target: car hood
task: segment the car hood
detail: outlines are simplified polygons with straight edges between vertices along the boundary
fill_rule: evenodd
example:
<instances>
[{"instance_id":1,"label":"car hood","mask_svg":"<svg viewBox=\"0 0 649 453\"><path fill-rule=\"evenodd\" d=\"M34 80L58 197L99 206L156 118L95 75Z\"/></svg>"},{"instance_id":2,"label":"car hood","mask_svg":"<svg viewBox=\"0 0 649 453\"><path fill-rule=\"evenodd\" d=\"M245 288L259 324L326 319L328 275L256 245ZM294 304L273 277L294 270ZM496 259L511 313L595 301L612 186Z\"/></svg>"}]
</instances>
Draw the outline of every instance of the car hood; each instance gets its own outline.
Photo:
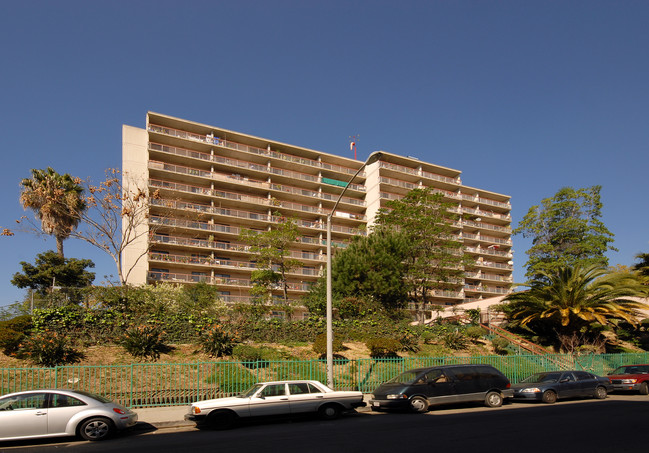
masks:
<instances>
[{"instance_id":1,"label":"car hood","mask_svg":"<svg viewBox=\"0 0 649 453\"><path fill-rule=\"evenodd\" d=\"M228 407L246 405L250 403L250 398L230 397L225 398L220 398L208 400L199 401L191 404L195 406L203 408Z\"/></svg>"},{"instance_id":2,"label":"car hood","mask_svg":"<svg viewBox=\"0 0 649 453\"><path fill-rule=\"evenodd\" d=\"M402 383L385 383L380 385L375 389L373 393L375 396L391 394L396 394L401 393L410 385Z\"/></svg>"},{"instance_id":3,"label":"car hood","mask_svg":"<svg viewBox=\"0 0 649 453\"><path fill-rule=\"evenodd\" d=\"M557 383L544 383L540 382L538 383L522 383L512 384L510 388L514 390L522 390L520 389L535 387L540 388L549 387L554 385Z\"/></svg>"}]
</instances>

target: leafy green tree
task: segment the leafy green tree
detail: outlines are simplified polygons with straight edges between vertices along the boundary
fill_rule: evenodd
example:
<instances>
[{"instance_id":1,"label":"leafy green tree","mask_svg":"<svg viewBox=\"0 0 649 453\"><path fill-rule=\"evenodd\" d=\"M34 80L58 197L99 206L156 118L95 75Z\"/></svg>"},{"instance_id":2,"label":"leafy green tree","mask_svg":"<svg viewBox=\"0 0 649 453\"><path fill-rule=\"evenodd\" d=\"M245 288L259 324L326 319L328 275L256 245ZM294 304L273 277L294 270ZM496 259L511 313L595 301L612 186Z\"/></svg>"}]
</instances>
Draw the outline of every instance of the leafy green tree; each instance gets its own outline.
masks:
<instances>
[{"instance_id":1,"label":"leafy green tree","mask_svg":"<svg viewBox=\"0 0 649 453\"><path fill-rule=\"evenodd\" d=\"M20 201L24 208L33 210L41 223L41 229L44 233L54 236L56 240L58 254L64 258L63 241L69 237L78 225L81 217L81 213L87 208L82 195L83 189L78 180L68 174L60 175L50 167L45 170L31 169L32 177L21 181L22 191L20 197Z\"/></svg>"},{"instance_id":2,"label":"leafy green tree","mask_svg":"<svg viewBox=\"0 0 649 453\"><path fill-rule=\"evenodd\" d=\"M86 270L95 266L91 260L85 259L65 258L51 250L38 254L35 263L21 262L23 273L15 273L11 281L12 285L21 288L29 288L35 291L39 296L44 297L56 286L61 288L61 293L66 295L71 302L78 303L83 299L80 289L90 286L94 280L95 274Z\"/></svg>"},{"instance_id":3,"label":"leafy green tree","mask_svg":"<svg viewBox=\"0 0 649 453\"><path fill-rule=\"evenodd\" d=\"M393 231L401 234L409 246L406 255L404 285L409 294L410 300L417 304L420 322L424 321L425 309L435 290L445 290L454 289L464 276L463 268L471 262L471 258L464 251L462 242L458 242L453 224L459 217L452 209L456 204L445 201L443 195L434 192L429 188L411 190L404 198L387 202L386 207L379 210L374 231Z\"/></svg>"},{"instance_id":4,"label":"leafy green tree","mask_svg":"<svg viewBox=\"0 0 649 453\"><path fill-rule=\"evenodd\" d=\"M605 254L609 250L618 250L610 245L613 241L613 235L600 220L602 205L600 198L601 185L584 189L562 188L553 197L544 199L540 206L532 206L513 233L532 238L532 247L526 252L528 257L526 277L538 279L539 276L554 272L563 267L579 265L583 267L593 265L605 267L609 264Z\"/></svg>"},{"instance_id":5,"label":"leafy green tree","mask_svg":"<svg viewBox=\"0 0 649 453\"><path fill-rule=\"evenodd\" d=\"M382 307L389 311L403 308L408 299L408 293L403 281L406 275L406 262L409 249L406 237L401 233L389 230L379 230L366 236L358 236L344 249L337 252L333 260L332 267L332 291L336 299L348 297L368 297L380 303Z\"/></svg>"},{"instance_id":6,"label":"leafy green tree","mask_svg":"<svg viewBox=\"0 0 649 453\"><path fill-rule=\"evenodd\" d=\"M282 288L284 301L288 302L288 273L299 268L303 265L301 261L290 257L291 246L295 244L300 234L296 223L294 219L287 218L276 212L274 216L278 221L276 226L262 232L250 230L243 230L240 235L241 240L250 245L250 251L256 255L256 264L258 269L252 274L253 286L253 294L258 295L261 299L266 301L270 296L272 289L278 285Z\"/></svg>"},{"instance_id":7,"label":"leafy green tree","mask_svg":"<svg viewBox=\"0 0 649 453\"><path fill-rule=\"evenodd\" d=\"M509 302L504 311L514 325L518 324L549 339L559 340L560 345L565 351L566 339L572 341L577 337L588 338L582 334L598 335L597 326L614 325L620 320L635 325L638 321L638 310L649 308L633 298L646 297L649 291L641 282L637 275L626 272L613 272L597 266L582 267L562 266L553 271L541 271L539 277L531 282L529 290L509 294L503 301Z\"/></svg>"}]
</instances>

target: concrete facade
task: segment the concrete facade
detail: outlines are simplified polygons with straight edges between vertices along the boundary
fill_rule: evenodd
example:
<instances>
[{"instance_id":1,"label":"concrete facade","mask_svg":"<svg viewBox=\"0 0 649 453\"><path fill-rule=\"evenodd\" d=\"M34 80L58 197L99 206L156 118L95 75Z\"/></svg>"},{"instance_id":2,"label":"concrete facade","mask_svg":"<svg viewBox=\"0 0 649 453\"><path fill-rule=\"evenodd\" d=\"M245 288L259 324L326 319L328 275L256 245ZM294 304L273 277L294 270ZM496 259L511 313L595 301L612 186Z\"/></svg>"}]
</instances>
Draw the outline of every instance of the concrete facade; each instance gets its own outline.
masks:
<instances>
[{"instance_id":1,"label":"concrete facade","mask_svg":"<svg viewBox=\"0 0 649 453\"><path fill-rule=\"evenodd\" d=\"M263 231L282 221L283 216L296 219L301 235L290 255L302 261L303 266L290 275L289 299L297 302L324 271L326 260L326 218L347 183L364 163L356 160L160 114L148 112L146 129L123 126L123 177L146 185L150 194L154 193L147 221L141 227L150 229L140 242L128 247L123 256L125 270L132 269L127 282L137 285L160 282L190 284L201 281L216 285L226 303L250 301L251 274L255 267L254 257L238 237L243 229ZM509 196L463 185L459 171L383 151L380 160L369 165L351 183L333 215L332 244L342 248L355 235L366 234L378 211L388 200L401 198L413 188L430 187L457 204L463 220L456 225L456 233L476 263L466 270L466 278L453 290L436 293L434 303L440 305L454 305L506 294L510 291L512 280L511 206ZM281 291L278 287L276 296L279 304ZM144 253L145 259L135 260ZM274 315L282 316L281 309Z\"/></svg>"}]
</instances>

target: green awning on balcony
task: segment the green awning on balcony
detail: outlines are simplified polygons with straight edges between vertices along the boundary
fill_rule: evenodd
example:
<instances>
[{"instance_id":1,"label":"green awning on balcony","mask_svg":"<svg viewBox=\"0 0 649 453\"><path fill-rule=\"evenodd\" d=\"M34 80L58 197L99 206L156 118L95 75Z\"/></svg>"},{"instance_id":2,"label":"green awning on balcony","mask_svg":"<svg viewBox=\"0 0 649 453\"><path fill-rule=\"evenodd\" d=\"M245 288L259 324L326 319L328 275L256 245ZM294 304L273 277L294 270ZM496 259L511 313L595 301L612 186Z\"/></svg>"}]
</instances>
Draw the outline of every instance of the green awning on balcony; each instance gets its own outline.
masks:
<instances>
[{"instance_id":1,"label":"green awning on balcony","mask_svg":"<svg viewBox=\"0 0 649 453\"><path fill-rule=\"evenodd\" d=\"M322 180L323 183L325 183L342 187L346 187L348 183L346 182L341 181L333 179L323 177Z\"/></svg>"}]
</instances>

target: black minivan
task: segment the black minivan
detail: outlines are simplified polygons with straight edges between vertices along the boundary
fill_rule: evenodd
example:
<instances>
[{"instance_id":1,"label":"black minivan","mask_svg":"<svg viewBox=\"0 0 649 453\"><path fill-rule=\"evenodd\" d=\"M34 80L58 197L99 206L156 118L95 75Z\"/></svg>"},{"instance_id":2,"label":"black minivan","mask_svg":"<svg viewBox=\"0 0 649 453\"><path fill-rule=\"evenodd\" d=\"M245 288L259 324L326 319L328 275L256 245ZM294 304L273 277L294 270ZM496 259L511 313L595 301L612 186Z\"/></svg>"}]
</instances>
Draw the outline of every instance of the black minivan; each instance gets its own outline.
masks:
<instances>
[{"instance_id":1,"label":"black minivan","mask_svg":"<svg viewBox=\"0 0 649 453\"><path fill-rule=\"evenodd\" d=\"M393 409L409 409L415 412L426 412L430 406L444 404L468 402L483 402L490 407L498 407L502 405L504 398L509 398L513 396L510 380L498 370L490 365L474 364L463 365L452 365L413 369L404 372L376 388L371 397L370 405L372 410Z\"/></svg>"}]
</instances>

